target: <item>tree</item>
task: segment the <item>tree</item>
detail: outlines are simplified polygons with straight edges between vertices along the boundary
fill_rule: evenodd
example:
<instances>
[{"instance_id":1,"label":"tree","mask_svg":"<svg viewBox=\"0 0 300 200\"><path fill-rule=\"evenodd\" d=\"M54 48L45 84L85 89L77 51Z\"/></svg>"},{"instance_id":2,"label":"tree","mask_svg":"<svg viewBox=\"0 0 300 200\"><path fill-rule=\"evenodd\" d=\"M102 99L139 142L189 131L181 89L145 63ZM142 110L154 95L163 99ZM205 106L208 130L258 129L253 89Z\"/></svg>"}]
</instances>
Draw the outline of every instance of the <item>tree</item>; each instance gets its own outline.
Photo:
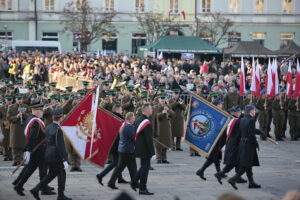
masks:
<instances>
[{"instance_id":1,"label":"tree","mask_svg":"<svg viewBox=\"0 0 300 200\"><path fill-rule=\"evenodd\" d=\"M76 40L80 41L80 51L87 51L87 46L93 42L97 41L104 33L115 32L115 28L112 23L112 21L116 14L115 12L101 12L101 10L94 8L90 6L87 0L82 0L81 3L76 3L73 1L66 3L62 13L61 24L64 24L64 28L63 31L68 31L72 32Z\"/></svg>"},{"instance_id":2,"label":"tree","mask_svg":"<svg viewBox=\"0 0 300 200\"><path fill-rule=\"evenodd\" d=\"M233 25L233 23L230 19L226 18L219 13L210 13L206 14L202 17L200 19L196 20L196 27L197 25L196 35L201 37L204 38L210 38L211 42L213 42L215 47L219 46L221 44L227 39L226 36L229 30Z\"/></svg>"},{"instance_id":3,"label":"tree","mask_svg":"<svg viewBox=\"0 0 300 200\"><path fill-rule=\"evenodd\" d=\"M187 25L185 24L184 26L175 21L175 18L173 17L164 18L163 14L159 13L146 13L142 14L136 14L136 18L139 24L140 28L143 32L147 33L147 39L148 43L151 43L157 40L162 36L169 34L172 30L180 32L182 32L182 28Z\"/></svg>"}]
</instances>

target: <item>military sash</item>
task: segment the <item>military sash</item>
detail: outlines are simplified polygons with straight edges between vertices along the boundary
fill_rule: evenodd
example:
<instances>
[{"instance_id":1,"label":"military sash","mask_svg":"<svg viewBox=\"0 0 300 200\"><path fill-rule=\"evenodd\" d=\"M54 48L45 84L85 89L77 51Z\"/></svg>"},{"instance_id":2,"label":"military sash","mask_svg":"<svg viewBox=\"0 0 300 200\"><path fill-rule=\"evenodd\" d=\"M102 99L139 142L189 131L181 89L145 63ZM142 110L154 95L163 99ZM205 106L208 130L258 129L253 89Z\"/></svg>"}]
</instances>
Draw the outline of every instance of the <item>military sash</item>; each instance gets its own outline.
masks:
<instances>
[{"instance_id":1,"label":"military sash","mask_svg":"<svg viewBox=\"0 0 300 200\"><path fill-rule=\"evenodd\" d=\"M44 133L45 129L45 125L44 122L40 119L36 117L35 117L31 119L28 123L25 128L24 133L26 137L26 140L27 142L30 136L30 129L32 125L34 122L38 122L40 127L41 127L41 128Z\"/></svg>"},{"instance_id":2,"label":"military sash","mask_svg":"<svg viewBox=\"0 0 300 200\"><path fill-rule=\"evenodd\" d=\"M232 119L229 123L227 127L227 134L226 141L228 141L228 139L229 139L232 132L233 128L236 123L238 119L234 118L235 119Z\"/></svg>"},{"instance_id":3,"label":"military sash","mask_svg":"<svg viewBox=\"0 0 300 200\"><path fill-rule=\"evenodd\" d=\"M146 126L151 124L151 123L148 119L144 119L139 125L136 132L134 136L134 140L136 140L136 139L139 135L144 129Z\"/></svg>"}]
</instances>

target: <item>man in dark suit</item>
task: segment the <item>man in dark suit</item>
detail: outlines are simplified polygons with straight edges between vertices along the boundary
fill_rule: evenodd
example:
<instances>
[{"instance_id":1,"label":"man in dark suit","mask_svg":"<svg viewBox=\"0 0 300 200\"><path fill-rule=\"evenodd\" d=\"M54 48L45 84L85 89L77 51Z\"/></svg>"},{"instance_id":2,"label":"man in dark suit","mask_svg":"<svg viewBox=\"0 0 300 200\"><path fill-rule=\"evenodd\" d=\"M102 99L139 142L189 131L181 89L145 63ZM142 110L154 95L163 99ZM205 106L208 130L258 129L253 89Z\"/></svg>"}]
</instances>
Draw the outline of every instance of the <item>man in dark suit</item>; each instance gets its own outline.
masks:
<instances>
[{"instance_id":1,"label":"man in dark suit","mask_svg":"<svg viewBox=\"0 0 300 200\"><path fill-rule=\"evenodd\" d=\"M255 183L253 179L252 167L255 166L259 166L259 162L258 158L257 151L256 149L260 149L255 135L259 133L262 137L266 138L265 134L261 132L257 129L255 127L255 119L254 119L256 112L255 108L256 109L254 105L247 105L245 108L245 116L241 119L240 123L240 127L241 137L239 148L239 169L235 176L234 176L227 181L232 185L233 188L237 189L236 185L235 185L240 176L241 176L246 172L248 178L249 184L249 188L260 188L261 186Z\"/></svg>"},{"instance_id":2,"label":"man in dark suit","mask_svg":"<svg viewBox=\"0 0 300 200\"><path fill-rule=\"evenodd\" d=\"M70 200L70 198L66 197L64 194L66 178L66 174L65 170L68 168L67 157L62 129L59 125L63 115L63 109L53 110L51 114L53 115L53 122L47 126L45 131L46 135L46 151L45 155L47 164L48 164L49 170L48 175L43 178L39 184L30 191L36 200L40 200L38 191L49 183L56 177L58 181L58 196L57 200Z\"/></svg>"},{"instance_id":3,"label":"man in dark suit","mask_svg":"<svg viewBox=\"0 0 300 200\"><path fill-rule=\"evenodd\" d=\"M147 185L147 181L149 172L151 157L155 154L153 142L153 129L151 124L149 118L152 114L152 106L149 104L145 104L142 108L142 116L139 117L135 122L136 131L135 138L135 152L134 152L136 156L137 157L141 159L141 165L135 177L131 182L130 184L132 188L132 189L136 191L136 189L138 181L140 181L139 186L139 194L144 195L153 195L154 193L149 192L146 185Z\"/></svg>"},{"instance_id":4,"label":"man in dark suit","mask_svg":"<svg viewBox=\"0 0 300 200\"><path fill-rule=\"evenodd\" d=\"M29 116L25 123L26 123L25 132L27 143L25 147L25 151L24 156L26 166L23 169L18 177L14 182L14 189L19 195L24 196L23 190L23 186L38 167L39 167L39 171L40 179L41 180L46 176L47 170L44 157L45 151L45 124L41 119L43 115L43 104L36 104L31 106L32 111L32 115ZM42 195L53 195L56 193L51 191L49 187L46 184L42 189ZM39 144L39 146L33 153L33 151Z\"/></svg>"},{"instance_id":5,"label":"man in dark suit","mask_svg":"<svg viewBox=\"0 0 300 200\"><path fill-rule=\"evenodd\" d=\"M117 167L116 167L108 184L108 188L109 187L113 189L118 189L115 185L115 183L117 179L125 168L126 167L127 167L132 181L136 175L137 169L134 153L135 144L134 146L135 127L133 126L134 120L135 122L135 117L133 112L128 112L125 117L125 121L122 125L119 132L120 137L118 147L119 156L118 163Z\"/></svg>"},{"instance_id":6,"label":"man in dark suit","mask_svg":"<svg viewBox=\"0 0 300 200\"><path fill-rule=\"evenodd\" d=\"M227 128L226 144L224 158L224 162L225 166L221 171L216 173L215 176L218 180L218 181L221 185L222 183L221 179L225 176L225 174L229 172L235 167L237 173L238 169L238 155L240 139L241 137L239 128L240 124L240 119L241 115L240 108L238 107L232 107L229 111L233 118L230 122ZM237 183L245 183L248 182L240 177L237 181Z\"/></svg>"}]
</instances>

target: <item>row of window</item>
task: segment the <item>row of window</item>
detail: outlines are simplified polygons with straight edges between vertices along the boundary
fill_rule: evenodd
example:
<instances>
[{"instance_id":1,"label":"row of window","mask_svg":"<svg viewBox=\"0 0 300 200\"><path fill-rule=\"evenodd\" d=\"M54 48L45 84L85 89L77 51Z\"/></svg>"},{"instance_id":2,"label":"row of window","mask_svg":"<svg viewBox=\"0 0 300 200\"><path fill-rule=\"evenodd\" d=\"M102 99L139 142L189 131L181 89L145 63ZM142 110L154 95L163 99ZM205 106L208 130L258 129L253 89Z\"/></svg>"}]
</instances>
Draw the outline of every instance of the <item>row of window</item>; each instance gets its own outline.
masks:
<instances>
[{"instance_id":1,"label":"row of window","mask_svg":"<svg viewBox=\"0 0 300 200\"><path fill-rule=\"evenodd\" d=\"M293 11L293 0L282 0L282 12L288 14L292 13ZM179 9L179 1L181 0L169 0L169 5L170 13L174 14L178 14L180 12ZM266 0L254 0L255 2L255 13L264 13L265 11L265 6ZM0 0L0 10L13 10L12 2L15 0ZM240 0L229 0L229 8L230 12L234 13L238 13L239 11L239 4ZM145 1L147 0L133 0L135 3L135 8L136 12L144 12L146 6ZM201 8L202 12L211 12L211 8L212 6L211 1L213 0L200 0L201 2ZM118 1L116 0L104 0L104 7L105 11L115 11L115 1ZM52 11L56 10L55 5L55 0L44 0L44 10L48 11ZM82 2L83 0L75 0L77 9L81 8Z\"/></svg>"}]
</instances>

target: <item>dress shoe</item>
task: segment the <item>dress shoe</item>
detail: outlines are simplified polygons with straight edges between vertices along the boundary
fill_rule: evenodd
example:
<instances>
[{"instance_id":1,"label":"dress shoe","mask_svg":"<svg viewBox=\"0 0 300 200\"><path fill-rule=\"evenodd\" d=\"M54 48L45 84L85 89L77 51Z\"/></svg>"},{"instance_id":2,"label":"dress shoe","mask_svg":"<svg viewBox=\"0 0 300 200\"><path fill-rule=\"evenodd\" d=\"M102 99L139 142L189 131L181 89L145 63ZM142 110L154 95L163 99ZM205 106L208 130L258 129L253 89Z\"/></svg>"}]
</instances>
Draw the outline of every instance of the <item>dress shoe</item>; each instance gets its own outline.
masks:
<instances>
[{"instance_id":1,"label":"dress shoe","mask_svg":"<svg viewBox=\"0 0 300 200\"><path fill-rule=\"evenodd\" d=\"M176 148L176 151L183 151L183 149L181 148Z\"/></svg>"},{"instance_id":2,"label":"dress shoe","mask_svg":"<svg viewBox=\"0 0 300 200\"><path fill-rule=\"evenodd\" d=\"M154 170L154 168L150 166L149 170Z\"/></svg>"},{"instance_id":3,"label":"dress shoe","mask_svg":"<svg viewBox=\"0 0 300 200\"><path fill-rule=\"evenodd\" d=\"M220 184L222 184L222 179L221 181L222 177L220 172L217 173L213 175L217 178L217 179Z\"/></svg>"},{"instance_id":4,"label":"dress shoe","mask_svg":"<svg viewBox=\"0 0 300 200\"><path fill-rule=\"evenodd\" d=\"M197 175L202 179L206 181L206 177L205 179L204 174L202 171L197 171L196 174Z\"/></svg>"},{"instance_id":5,"label":"dress shoe","mask_svg":"<svg viewBox=\"0 0 300 200\"><path fill-rule=\"evenodd\" d=\"M38 191L32 190L30 190L31 193L36 200L40 200Z\"/></svg>"},{"instance_id":6,"label":"dress shoe","mask_svg":"<svg viewBox=\"0 0 300 200\"><path fill-rule=\"evenodd\" d=\"M17 194L21 196L25 196L25 194L23 192L22 187L15 186L14 189L17 193Z\"/></svg>"},{"instance_id":7,"label":"dress shoe","mask_svg":"<svg viewBox=\"0 0 300 200\"><path fill-rule=\"evenodd\" d=\"M62 196L58 196L57 200L71 200L73 199L68 197L64 195Z\"/></svg>"},{"instance_id":8,"label":"dress shoe","mask_svg":"<svg viewBox=\"0 0 300 200\"><path fill-rule=\"evenodd\" d=\"M96 177L99 183L99 184L103 186L102 179L104 178L99 174L97 174Z\"/></svg>"},{"instance_id":9,"label":"dress shoe","mask_svg":"<svg viewBox=\"0 0 300 200\"><path fill-rule=\"evenodd\" d=\"M76 167L75 170L75 171L80 172L82 172L82 169L80 167Z\"/></svg>"},{"instance_id":10,"label":"dress shoe","mask_svg":"<svg viewBox=\"0 0 300 200\"><path fill-rule=\"evenodd\" d=\"M12 166L17 166L18 164L18 162L16 161L14 162L13 162Z\"/></svg>"},{"instance_id":11,"label":"dress shoe","mask_svg":"<svg viewBox=\"0 0 300 200\"><path fill-rule=\"evenodd\" d=\"M108 187L114 190L117 190L119 188L114 185L108 184Z\"/></svg>"},{"instance_id":12,"label":"dress shoe","mask_svg":"<svg viewBox=\"0 0 300 200\"><path fill-rule=\"evenodd\" d=\"M190 157L191 157L195 156L195 153L190 153Z\"/></svg>"},{"instance_id":13,"label":"dress shoe","mask_svg":"<svg viewBox=\"0 0 300 200\"><path fill-rule=\"evenodd\" d=\"M248 188L254 189L257 188L261 188L261 185L254 183L250 184L249 184Z\"/></svg>"},{"instance_id":14,"label":"dress shoe","mask_svg":"<svg viewBox=\"0 0 300 200\"><path fill-rule=\"evenodd\" d=\"M9 161L9 158L6 157L2 160L5 161Z\"/></svg>"},{"instance_id":15,"label":"dress shoe","mask_svg":"<svg viewBox=\"0 0 300 200\"><path fill-rule=\"evenodd\" d=\"M177 149L174 147L173 146L172 151L175 151Z\"/></svg>"},{"instance_id":16,"label":"dress shoe","mask_svg":"<svg viewBox=\"0 0 300 200\"><path fill-rule=\"evenodd\" d=\"M130 186L134 191L138 191L135 189L137 188L135 183L134 182L130 182Z\"/></svg>"},{"instance_id":17,"label":"dress shoe","mask_svg":"<svg viewBox=\"0 0 300 200\"><path fill-rule=\"evenodd\" d=\"M157 164L162 164L162 160L157 160Z\"/></svg>"},{"instance_id":18,"label":"dress shoe","mask_svg":"<svg viewBox=\"0 0 300 200\"><path fill-rule=\"evenodd\" d=\"M246 180L241 177L239 177L236 182L237 183L247 183L247 180Z\"/></svg>"},{"instance_id":19,"label":"dress shoe","mask_svg":"<svg viewBox=\"0 0 300 200\"><path fill-rule=\"evenodd\" d=\"M47 185L45 188L47 190L53 191L54 189L54 187L51 187Z\"/></svg>"},{"instance_id":20,"label":"dress shoe","mask_svg":"<svg viewBox=\"0 0 300 200\"><path fill-rule=\"evenodd\" d=\"M235 181L231 179L229 179L228 182L234 189L238 190L238 189L235 184Z\"/></svg>"},{"instance_id":21,"label":"dress shoe","mask_svg":"<svg viewBox=\"0 0 300 200\"><path fill-rule=\"evenodd\" d=\"M9 161L12 161L12 158L9 158Z\"/></svg>"},{"instance_id":22,"label":"dress shoe","mask_svg":"<svg viewBox=\"0 0 300 200\"><path fill-rule=\"evenodd\" d=\"M195 156L200 157L202 156L197 152L196 151Z\"/></svg>"},{"instance_id":23,"label":"dress shoe","mask_svg":"<svg viewBox=\"0 0 300 200\"><path fill-rule=\"evenodd\" d=\"M117 183L122 184L128 184L129 182L123 179L123 178L117 181L119 182Z\"/></svg>"},{"instance_id":24,"label":"dress shoe","mask_svg":"<svg viewBox=\"0 0 300 200\"><path fill-rule=\"evenodd\" d=\"M281 138L276 138L276 141L285 141Z\"/></svg>"},{"instance_id":25,"label":"dress shoe","mask_svg":"<svg viewBox=\"0 0 300 200\"><path fill-rule=\"evenodd\" d=\"M154 195L154 193L149 192L147 189L145 190L140 190L139 193L141 195Z\"/></svg>"},{"instance_id":26,"label":"dress shoe","mask_svg":"<svg viewBox=\"0 0 300 200\"><path fill-rule=\"evenodd\" d=\"M76 167L72 167L70 170L70 172L75 172L76 171Z\"/></svg>"},{"instance_id":27,"label":"dress shoe","mask_svg":"<svg viewBox=\"0 0 300 200\"><path fill-rule=\"evenodd\" d=\"M54 195L57 193L50 190L45 190L43 191L42 189L41 194L42 195Z\"/></svg>"},{"instance_id":28,"label":"dress shoe","mask_svg":"<svg viewBox=\"0 0 300 200\"><path fill-rule=\"evenodd\" d=\"M20 180L18 179L17 179L11 183L14 184L12 185L16 186Z\"/></svg>"},{"instance_id":29,"label":"dress shoe","mask_svg":"<svg viewBox=\"0 0 300 200\"><path fill-rule=\"evenodd\" d=\"M165 164L170 164L170 162L166 160L162 160L162 163Z\"/></svg>"}]
</instances>

